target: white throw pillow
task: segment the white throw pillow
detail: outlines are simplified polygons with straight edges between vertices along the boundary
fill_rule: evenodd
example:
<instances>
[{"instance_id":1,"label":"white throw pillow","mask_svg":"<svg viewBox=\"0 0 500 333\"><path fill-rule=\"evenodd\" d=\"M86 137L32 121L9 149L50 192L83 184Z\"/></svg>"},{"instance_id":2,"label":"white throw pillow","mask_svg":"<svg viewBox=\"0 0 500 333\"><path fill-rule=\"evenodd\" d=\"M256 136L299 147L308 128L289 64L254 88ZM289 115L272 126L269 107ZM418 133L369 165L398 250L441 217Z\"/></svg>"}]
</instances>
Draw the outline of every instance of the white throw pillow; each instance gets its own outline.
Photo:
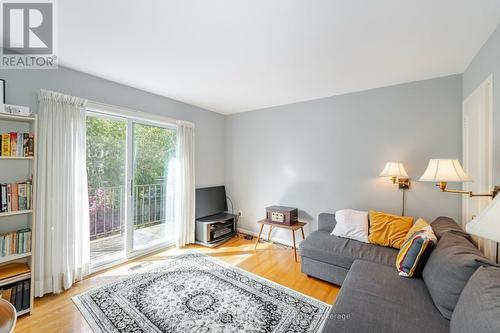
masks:
<instances>
[{"instance_id":1,"label":"white throw pillow","mask_svg":"<svg viewBox=\"0 0 500 333\"><path fill-rule=\"evenodd\" d=\"M368 211L358 211L350 209L338 210L340 211L335 212L336 225L331 233L331 235L348 238L356 240L363 242L368 243L368 233L369 229L368 216Z\"/></svg>"}]
</instances>

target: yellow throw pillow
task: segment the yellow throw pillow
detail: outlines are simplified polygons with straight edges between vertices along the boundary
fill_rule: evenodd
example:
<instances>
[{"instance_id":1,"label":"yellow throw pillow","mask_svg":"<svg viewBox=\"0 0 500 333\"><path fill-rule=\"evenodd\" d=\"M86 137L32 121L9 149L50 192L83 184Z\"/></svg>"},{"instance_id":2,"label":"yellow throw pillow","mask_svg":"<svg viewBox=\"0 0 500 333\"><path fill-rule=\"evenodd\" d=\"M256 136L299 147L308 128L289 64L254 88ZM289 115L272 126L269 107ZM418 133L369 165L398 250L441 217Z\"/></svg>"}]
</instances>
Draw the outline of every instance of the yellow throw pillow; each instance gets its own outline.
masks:
<instances>
[{"instance_id":1,"label":"yellow throw pillow","mask_svg":"<svg viewBox=\"0 0 500 333\"><path fill-rule=\"evenodd\" d=\"M407 233L406 237L405 238L404 243L409 239L411 238L414 233L430 225L427 221L421 218L419 218L413 225Z\"/></svg>"},{"instance_id":2,"label":"yellow throw pillow","mask_svg":"<svg viewBox=\"0 0 500 333\"><path fill-rule=\"evenodd\" d=\"M409 217L399 216L381 212L374 211L370 211L369 214L370 219L369 242L374 244L393 247L399 249L404 242L408 232L411 228L413 223L413 218Z\"/></svg>"}]
</instances>

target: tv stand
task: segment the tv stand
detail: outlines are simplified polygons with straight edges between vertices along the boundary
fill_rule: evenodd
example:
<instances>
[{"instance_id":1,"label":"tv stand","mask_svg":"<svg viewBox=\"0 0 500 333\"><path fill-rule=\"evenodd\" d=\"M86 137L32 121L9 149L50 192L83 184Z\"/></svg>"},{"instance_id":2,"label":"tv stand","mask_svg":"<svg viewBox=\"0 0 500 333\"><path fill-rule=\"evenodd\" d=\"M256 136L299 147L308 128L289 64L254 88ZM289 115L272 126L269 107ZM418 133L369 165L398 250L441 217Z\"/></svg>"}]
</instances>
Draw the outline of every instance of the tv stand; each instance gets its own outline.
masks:
<instances>
[{"instance_id":1,"label":"tv stand","mask_svg":"<svg viewBox=\"0 0 500 333\"><path fill-rule=\"evenodd\" d=\"M237 231L236 225L238 216L233 214L225 213L220 213L197 219L195 222L195 243L205 246L214 247L224 243L236 235Z\"/></svg>"}]
</instances>

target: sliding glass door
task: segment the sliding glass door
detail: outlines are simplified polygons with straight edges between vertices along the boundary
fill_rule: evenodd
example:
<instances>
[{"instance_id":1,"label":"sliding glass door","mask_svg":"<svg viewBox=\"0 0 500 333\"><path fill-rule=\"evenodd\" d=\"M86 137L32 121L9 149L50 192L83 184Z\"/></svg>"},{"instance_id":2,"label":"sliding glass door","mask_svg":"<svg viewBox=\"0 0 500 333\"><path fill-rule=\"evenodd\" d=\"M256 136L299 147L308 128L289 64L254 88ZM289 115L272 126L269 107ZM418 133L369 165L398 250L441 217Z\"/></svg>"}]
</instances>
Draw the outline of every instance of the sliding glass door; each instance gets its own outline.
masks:
<instances>
[{"instance_id":1,"label":"sliding glass door","mask_svg":"<svg viewBox=\"0 0 500 333\"><path fill-rule=\"evenodd\" d=\"M174 230L174 212L175 166L175 129L136 123L133 123L132 133L133 139L133 151L132 190L131 194L132 198L132 251L140 250L173 240Z\"/></svg>"},{"instance_id":2,"label":"sliding glass door","mask_svg":"<svg viewBox=\"0 0 500 333\"><path fill-rule=\"evenodd\" d=\"M87 161L90 219L90 230L91 266L95 269L111 263L141 254L174 241L175 156L176 134L175 127L169 124L149 123L130 118L89 111L87 119Z\"/></svg>"},{"instance_id":3,"label":"sliding glass door","mask_svg":"<svg viewBox=\"0 0 500 333\"><path fill-rule=\"evenodd\" d=\"M90 251L91 265L98 266L107 262L125 258L126 204L125 188L126 184L126 162L127 150L126 143L127 121L119 118L106 116L88 115L87 120L87 131L86 150L90 223L90 235L86 236L90 238Z\"/></svg>"}]
</instances>

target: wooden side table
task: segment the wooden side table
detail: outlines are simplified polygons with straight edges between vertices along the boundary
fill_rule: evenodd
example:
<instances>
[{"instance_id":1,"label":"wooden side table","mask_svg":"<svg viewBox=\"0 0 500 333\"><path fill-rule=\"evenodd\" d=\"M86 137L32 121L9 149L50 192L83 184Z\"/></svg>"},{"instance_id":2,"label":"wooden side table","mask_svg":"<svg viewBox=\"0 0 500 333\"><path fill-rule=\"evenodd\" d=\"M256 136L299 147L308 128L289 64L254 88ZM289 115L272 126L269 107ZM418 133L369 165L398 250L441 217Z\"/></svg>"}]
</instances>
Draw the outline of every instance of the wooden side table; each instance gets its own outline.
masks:
<instances>
[{"instance_id":1,"label":"wooden side table","mask_svg":"<svg viewBox=\"0 0 500 333\"><path fill-rule=\"evenodd\" d=\"M301 229L302 239L305 239L303 228L306 224L305 222L298 222L292 225L287 225L279 223L269 221L265 219L257 222L257 223L261 225L258 237L255 246L255 250L257 249L264 226L265 225L269 226L268 239L270 241L271 234L273 229L276 228L291 230L292 234L295 262L298 262L297 257L297 253L295 235L295 231Z\"/></svg>"}]
</instances>

